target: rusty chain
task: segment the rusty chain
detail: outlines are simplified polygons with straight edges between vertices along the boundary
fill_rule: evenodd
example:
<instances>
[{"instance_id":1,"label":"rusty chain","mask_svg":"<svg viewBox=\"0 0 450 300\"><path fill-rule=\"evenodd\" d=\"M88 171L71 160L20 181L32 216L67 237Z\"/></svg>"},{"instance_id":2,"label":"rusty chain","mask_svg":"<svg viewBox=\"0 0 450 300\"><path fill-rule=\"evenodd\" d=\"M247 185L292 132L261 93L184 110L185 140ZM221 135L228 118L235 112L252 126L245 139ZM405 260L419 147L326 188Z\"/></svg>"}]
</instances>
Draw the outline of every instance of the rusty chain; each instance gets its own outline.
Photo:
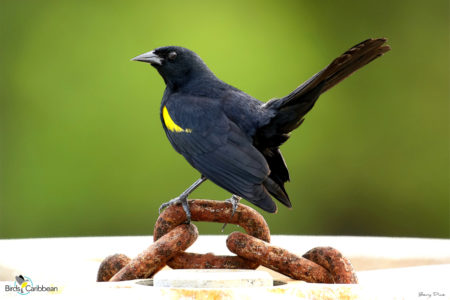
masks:
<instances>
[{"instance_id":1,"label":"rusty chain","mask_svg":"<svg viewBox=\"0 0 450 300\"><path fill-rule=\"evenodd\" d=\"M230 204L222 201L200 200L189 200L192 221L202 221L235 224L241 226L247 233L256 238L270 243L270 232L267 224L264 219L256 210L244 205L238 205L234 216L230 219L232 211ZM238 256L217 256L210 253L206 254L197 254L182 252L166 263L172 268L177 269L200 269L209 268L216 269L220 268L241 269L255 269L260 265L257 263ZM154 241L158 240L167 233L180 224L186 221L186 217L184 211L181 206L171 206L162 213L155 224L154 233Z\"/></svg>"},{"instance_id":2,"label":"rusty chain","mask_svg":"<svg viewBox=\"0 0 450 300\"><path fill-rule=\"evenodd\" d=\"M357 279L351 264L339 251L330 247L318 247L310 250L301 257L279 247L270 244L270 231L264 219L257 211L243 204L239 204L233 217L231 218L231 204L222 201L202 200L189 200L192 221L201 221L236 224L242 227L247 233L234 232L229 235L226 243L229 250L238 256L218 256L211 253L203 254L183 252L196 241L198 234L197 228L192 224L184 224L186 216L181 206L175 205L168 208L161 214L156 222L154 230L154 243L135 258L131 260L125 256L117 254L106 258L100 266L97 281L117 281L151 277L167 264L174 269L255 269L261 265L295 279L316 283L357 283Z\"/></svg>"}]
</instances>

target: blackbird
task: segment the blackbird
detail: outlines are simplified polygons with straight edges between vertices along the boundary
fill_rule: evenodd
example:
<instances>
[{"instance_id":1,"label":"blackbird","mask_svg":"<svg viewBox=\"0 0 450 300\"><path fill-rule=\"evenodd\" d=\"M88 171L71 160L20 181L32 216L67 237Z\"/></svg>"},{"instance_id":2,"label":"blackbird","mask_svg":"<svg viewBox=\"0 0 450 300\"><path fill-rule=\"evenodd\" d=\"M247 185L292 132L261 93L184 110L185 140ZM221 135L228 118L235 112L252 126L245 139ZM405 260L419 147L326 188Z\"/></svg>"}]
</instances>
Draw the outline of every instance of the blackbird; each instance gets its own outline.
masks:
<instances>
[{"instance_id":1,"label":"blackbird","mask_svg":"<svg viewBox=\"0 0 450 300\"><path fill-rule=\"evenodd\" d=\"M148 63L158 71L166 85L160 108L160 118L167 137L175 150L183 156L195 168L201 173L201 177L179 196L161 205L160 211L171 205L181 203L189 222L191 217L187 199L188 195L207 179L231 193L232 197L226 200L231 203L233 215L240 199L243 198L267 212L274 213L278 209L271 196L290 208L292 204L283 184L291 179L286 164L279 147L288 140L290 132L300 126L306 113L310 111L320 95L357 70L390 50L384 38L366 40L356 45L334 60L325 68L306 81L285 97L273 99L265 103L218 79L197 54L185 48L176 46L161 47L133 58L132 60Z\"/></svg>"}]
</instances>

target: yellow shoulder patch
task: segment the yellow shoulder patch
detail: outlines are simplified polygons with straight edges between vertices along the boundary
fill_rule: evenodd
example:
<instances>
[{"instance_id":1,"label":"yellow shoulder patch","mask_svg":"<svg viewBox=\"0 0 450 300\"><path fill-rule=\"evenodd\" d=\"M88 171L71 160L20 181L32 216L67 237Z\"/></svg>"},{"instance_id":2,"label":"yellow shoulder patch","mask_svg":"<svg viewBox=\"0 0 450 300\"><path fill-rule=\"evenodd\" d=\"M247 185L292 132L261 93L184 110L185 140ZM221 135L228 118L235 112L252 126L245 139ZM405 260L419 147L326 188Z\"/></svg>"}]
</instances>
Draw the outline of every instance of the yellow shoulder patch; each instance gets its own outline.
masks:
<instances>
[{"instance_id":1,"label":"yellow shoulder patch","mask_svg":"<svg viewBox=\"0 0 450 300\"><path fill-rule=\"evenodd\" d=\"M181 132L190 133L193 131L190 129L185 129L176 124L172 119L166 107L164 105L162 115L163 113L163 119L166 126L170 131L175 132Z\"/></svg>"}]
</instances>

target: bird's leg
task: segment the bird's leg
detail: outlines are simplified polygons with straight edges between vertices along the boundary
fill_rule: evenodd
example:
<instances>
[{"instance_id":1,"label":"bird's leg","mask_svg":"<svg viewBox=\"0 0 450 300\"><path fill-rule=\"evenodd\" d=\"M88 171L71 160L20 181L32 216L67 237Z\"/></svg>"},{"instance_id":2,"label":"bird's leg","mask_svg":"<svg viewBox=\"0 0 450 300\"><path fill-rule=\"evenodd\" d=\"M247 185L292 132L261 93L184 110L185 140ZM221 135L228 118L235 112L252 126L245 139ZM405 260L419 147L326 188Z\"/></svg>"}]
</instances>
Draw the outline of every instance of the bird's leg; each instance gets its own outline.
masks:
<instances>
[{"instance_id":1,"label":"bird's leg","mask_svg":"<svg viewBox=\"0 0 450 300\"><path fill-rule=\"evenodd\" d=\"M238 204L241 199L242 198L236 195L232 195L232 197L228 199L227 199L224 201L232 204L232 213L230 217L231 218L233 217L236 211L237 207Z\"/></svg>"},{"instance_id":2,"label":"bird's leg","mask_svg":"<svg viewBox=\"0 0 450 300\"><path fill-rule=\"evenodd\" d=\"M236 211L237 207L238 204L241 198L241 197L238 196L233 194L231 198L226 199L225 202L231 203L232 207L232 212L230 218L231 219L234 215ZM223 231L228 223L224 223L223 227L222 228L222 233Z\"/></svg>"},{"instance_id":3,"label":"bird's leg","mask_svg":"<svg viewBox=\"0 0 450 300\"><path fill-rule=\"evenodd\" d=\"M187 189L179 196L167 202L162 204L159 208L159 214L164 209L169 206L176 204L181 203L182 206L186 214L188 225L191 221L191 215L187 200L187 198L191 192L192 193L202 182L206 181L206 177L202 176L201 178L196 181Z\"/></svg>"}]
</instances>

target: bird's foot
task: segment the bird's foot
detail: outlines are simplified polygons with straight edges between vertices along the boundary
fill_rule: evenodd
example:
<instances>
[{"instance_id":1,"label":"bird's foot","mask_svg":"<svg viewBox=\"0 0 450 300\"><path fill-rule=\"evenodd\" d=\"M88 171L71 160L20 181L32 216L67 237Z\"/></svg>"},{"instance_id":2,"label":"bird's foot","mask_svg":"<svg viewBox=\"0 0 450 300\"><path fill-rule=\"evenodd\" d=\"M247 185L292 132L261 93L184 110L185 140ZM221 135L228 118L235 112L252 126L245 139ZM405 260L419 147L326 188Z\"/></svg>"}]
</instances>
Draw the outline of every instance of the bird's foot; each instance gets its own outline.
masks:
<instances>
[{"instance_id":1,"label":"bird's foot","mask_svg":"<svg viewBox=\"0 0 450 300\"><path fill-rule=\"evenodd\" d=\"M187 199L187 196L181 195L180 196L173 199L167 202L162 204L159 208L159 214L161 214L161 211L170 206L178 204L181 204L186 214L186 218L187 218L186 222L188 225L191 221L191 215Z\"/></svg>"},{"instance_id":2,"label":"bird's foot","mask_svg":"<svg viewBox=\"0 0 450 300\"><path fill-rule=\"evenodd\" d=\"M232 207L232 212L230 218L231 219L234 215L236 211L238 204L241 198L242 197L240 197L236 195L232 195L232 197L225 200L225 202L230 203L231 203ZM222 228L222 232L223 232L225 228L228 223L224 223L224 224Z\"/></svg>"}]
</instances>

